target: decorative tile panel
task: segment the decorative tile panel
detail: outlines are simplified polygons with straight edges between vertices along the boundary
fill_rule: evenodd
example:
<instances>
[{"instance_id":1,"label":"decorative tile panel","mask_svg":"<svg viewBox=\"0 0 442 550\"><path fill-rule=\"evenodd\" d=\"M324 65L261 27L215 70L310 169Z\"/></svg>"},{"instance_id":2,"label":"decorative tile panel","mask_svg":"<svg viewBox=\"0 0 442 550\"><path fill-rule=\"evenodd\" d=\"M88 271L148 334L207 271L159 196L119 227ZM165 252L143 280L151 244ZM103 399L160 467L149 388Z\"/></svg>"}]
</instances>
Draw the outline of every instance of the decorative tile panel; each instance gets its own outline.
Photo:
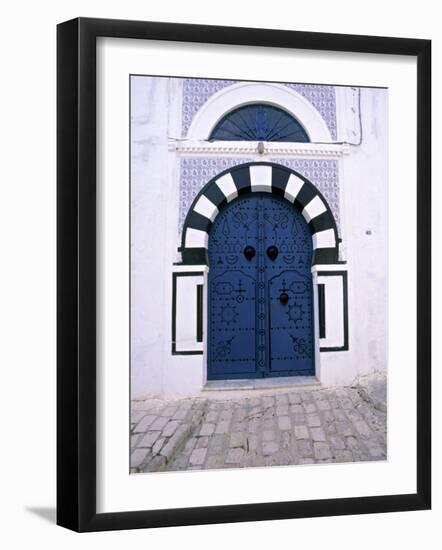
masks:
<instances>
[{"instance_id":1,"label":"decorative tile panel","mask_svg":"<svg viewBox=\"0 0 442 550\"><path fill-rule=\"evenodd\" d=\"M180 159L180 197L179 220L179 232L181 233L185 218L190 207L198 192L215 176L221 172L236 165L251 162L252 158L194 157L188 157ZM311 181L325 197L335 218L339 232L340 222L340 206L338 161L334 160L314 159L292 159L270 158L268 160L295 170Z\"/></svg>"},{"instance_id":2,"label":"decorative tile panel","mask_svg":"<svg viewBox=\"0 0 442 550\"><path fill-rule=\"evenodd\" d=\"M324 196L335 218L338 230L340 234L340 199L339 176L339 165L337 160L317 159L286 159L274 158L269 161L281 164L298 172L311 181Z\"/></svg>"},{"instance_id":3,"label":"decorative tile panel","mask_svg":"<svg viewBox=\"0 0 442 550\"><path fill-rule=\"evenodd\" d=\"M252 158L229 158L187 157L181 159L180 166L180 197L179 220L179 232L181 233L185 218L190 207L197 194L209 180L221 172L237 165L252 161Z\"/></svg>"},{"instance_id":4,"label":"decorative tile panel","mask_svg":"<svg viewBox=\"0 0 442 550\"><path fill-rule=\"evenodd\" d=\"M203 79L185 79L183 89L182 122L182 137L186 136L194 116L201 107L212 95L229 86L239 83L239 81L229 80ZM284 85L296 91L306 99L316 108L323 118L331 134L333 140L337 140L336 111L336 103L335 90L334 86L289 83Z\"/></svg>"}]
</instances>

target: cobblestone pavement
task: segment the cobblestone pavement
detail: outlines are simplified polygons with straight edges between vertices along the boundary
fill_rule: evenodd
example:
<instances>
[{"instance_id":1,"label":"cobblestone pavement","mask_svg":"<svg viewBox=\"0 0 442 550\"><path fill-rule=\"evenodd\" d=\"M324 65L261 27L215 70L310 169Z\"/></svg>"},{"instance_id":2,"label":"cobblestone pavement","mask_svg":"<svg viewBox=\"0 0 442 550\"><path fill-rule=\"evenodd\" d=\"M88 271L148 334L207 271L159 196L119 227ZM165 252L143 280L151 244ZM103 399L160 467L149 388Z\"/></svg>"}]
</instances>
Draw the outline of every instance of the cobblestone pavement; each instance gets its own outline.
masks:
<instances>
[{"instance_id":1,"label":"cobblestone pavement","mask_svg":"<svg viewBox=\"0 0 442 550\"><path fill-rule=\"evenodd\" d=\"M198 398L167 402L158 400L132 401L131 430L131 473L143 472L304 464L330 462L347 462L386 460L386 409L371 401L361 387L329 388L319 387L314 389L275 390L252 396L223 398Z\"/></svg>"}]
</instances>

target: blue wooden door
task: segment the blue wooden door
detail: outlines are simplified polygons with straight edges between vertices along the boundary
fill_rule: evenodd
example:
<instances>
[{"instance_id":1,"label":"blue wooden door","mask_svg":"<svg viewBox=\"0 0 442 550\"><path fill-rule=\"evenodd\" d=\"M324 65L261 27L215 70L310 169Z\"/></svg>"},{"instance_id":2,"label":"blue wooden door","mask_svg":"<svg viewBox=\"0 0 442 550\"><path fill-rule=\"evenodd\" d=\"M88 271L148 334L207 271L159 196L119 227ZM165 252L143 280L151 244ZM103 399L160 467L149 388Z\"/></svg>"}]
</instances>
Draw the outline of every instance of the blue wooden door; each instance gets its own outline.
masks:
<instances>
[{"instance_id":1,"label":"blue wooden door","mask_svg":"<svg viewBox=\"0 0 442 550\"><path fill-rule=\"evenodd\" d=\"M228 205L215 220L209 237L208 346L208 379L259 378L269 376L284 376L314 373L312 287L310 270L312 250L310 233L302 215L289 203L283 199L266 193L252 193L239 198Z\"/></svg>"}]
</instances>

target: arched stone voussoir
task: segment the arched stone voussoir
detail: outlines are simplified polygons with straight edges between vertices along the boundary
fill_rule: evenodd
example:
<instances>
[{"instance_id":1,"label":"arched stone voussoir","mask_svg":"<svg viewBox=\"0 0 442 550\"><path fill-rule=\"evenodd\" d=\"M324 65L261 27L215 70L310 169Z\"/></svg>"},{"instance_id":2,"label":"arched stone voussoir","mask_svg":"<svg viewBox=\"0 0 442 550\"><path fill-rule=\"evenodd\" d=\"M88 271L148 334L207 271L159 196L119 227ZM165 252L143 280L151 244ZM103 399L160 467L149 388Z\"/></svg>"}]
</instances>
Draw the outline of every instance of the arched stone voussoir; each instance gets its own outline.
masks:
<instances>
[{"instance_id":1,"label":"arched stone voussoir","mask_svg":"<svg viewBox=\"0 0 442 550\"><path fill-rule=\"evenodd\" d=\"M300 174L282 165L269 162L252 162L232 167L211 179L200 192L191 205L183 227L181 249L183 264L192 265L208 264L207 250L209 233L214 221L224 206L241 195L254 192L267 192L283 197L301 212L308 224L312 235L313 251L312 264L334 264L338 262L338 236L336 222L329 206L323 196L313 184Z\"/></svg>"}]
</instances>

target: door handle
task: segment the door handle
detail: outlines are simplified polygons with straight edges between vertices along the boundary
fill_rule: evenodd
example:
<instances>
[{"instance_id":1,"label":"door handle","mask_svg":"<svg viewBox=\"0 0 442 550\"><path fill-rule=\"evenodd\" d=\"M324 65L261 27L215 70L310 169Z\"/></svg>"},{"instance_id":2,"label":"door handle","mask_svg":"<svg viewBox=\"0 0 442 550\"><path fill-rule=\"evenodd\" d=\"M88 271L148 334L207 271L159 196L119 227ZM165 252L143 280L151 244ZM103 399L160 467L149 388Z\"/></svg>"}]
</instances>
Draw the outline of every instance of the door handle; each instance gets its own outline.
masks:
<instances>
[{"instance_id":1,"label":"door handle","mask_svg":"<svg viewBox=\"0 0 442 550\"><path fill-rule=\"evenodd\" d=\"M267 248L267 254L269 258L273 261L277 258L279 252L277 247L273 245Z\"/></svg>"},{"instance_id":2,"label":"door handle","mask_svg":"<svg viewBox=\"0 0 442 550\"><path fill-rule=\"evenodd\" d=\"M288 300L289 302L289 297L287 293L286 292L282 292L279 297L280 301L283 305L287 304Z\"/></svg>"},{"instance_id":3,"label":"door handle","mask_svg":"<svg viewBox=\"0 0 442 550\"><path fill-rule=\"evenodd\" d=\"M256 253L255 248L249 245L247 246L246 246L243 253L244 253L245 258L249 261L251 261L255 255Z\"/></svg>"}]
</instances>

